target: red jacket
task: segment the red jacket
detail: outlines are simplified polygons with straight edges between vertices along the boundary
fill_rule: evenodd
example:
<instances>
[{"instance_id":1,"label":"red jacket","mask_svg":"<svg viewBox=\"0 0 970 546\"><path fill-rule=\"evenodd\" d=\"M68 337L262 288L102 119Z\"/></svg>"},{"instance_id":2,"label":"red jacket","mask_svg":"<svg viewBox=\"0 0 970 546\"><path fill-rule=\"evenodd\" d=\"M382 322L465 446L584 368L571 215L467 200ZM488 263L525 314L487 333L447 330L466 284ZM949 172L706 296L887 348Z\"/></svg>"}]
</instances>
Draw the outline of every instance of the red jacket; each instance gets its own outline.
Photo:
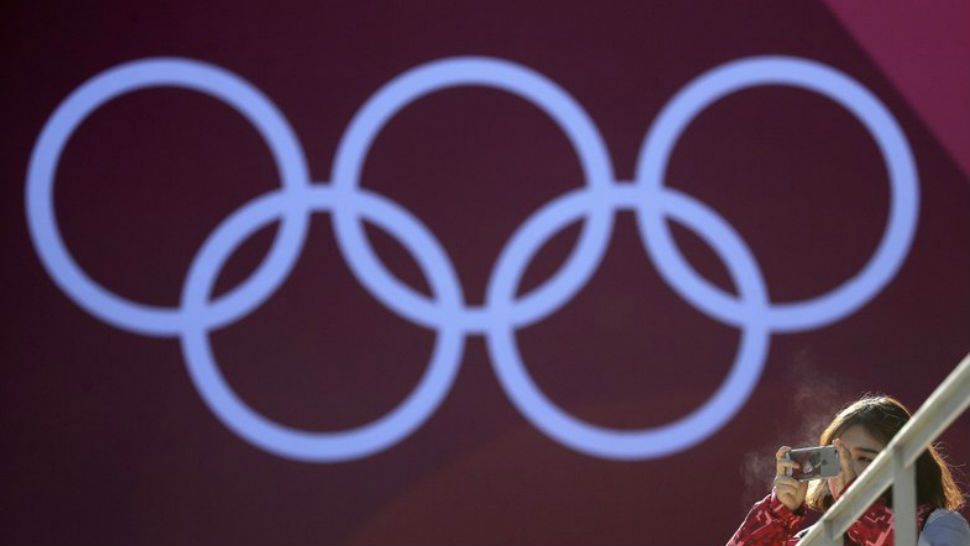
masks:
<instances>
[{"instance_id":1,"label":"red jacket","mask_svg":"<svg viewBox=\"0 0 970 546\"><path fill-rule=\"evenodd\" d=\"M726 546L796 546L801 536L796 536L807 518L805 515L795 514L776 498L774 492L754 505L741 525L728 542ZM855 522L846 531L844 544L855 546L893 546L893 512L880 498ZM930 505L921 505L917 511L917 528L922 528L927 515L933 510Z\"/></svg>"}]
</instances>

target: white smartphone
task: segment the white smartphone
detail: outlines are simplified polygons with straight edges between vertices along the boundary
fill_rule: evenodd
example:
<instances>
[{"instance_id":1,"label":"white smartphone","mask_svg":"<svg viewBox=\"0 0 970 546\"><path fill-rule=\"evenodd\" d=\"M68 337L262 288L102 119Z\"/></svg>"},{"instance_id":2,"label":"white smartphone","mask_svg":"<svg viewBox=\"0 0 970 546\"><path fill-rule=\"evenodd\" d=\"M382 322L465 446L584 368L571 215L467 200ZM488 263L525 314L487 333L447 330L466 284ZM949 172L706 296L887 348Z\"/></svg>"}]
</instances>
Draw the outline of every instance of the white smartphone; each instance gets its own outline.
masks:
<instances>
[{"instance_id":1,"label":"white smartphone","mask_svg":"<svg viewBox=\"0 0 970 546\"><path fill-rule=\"evenodd\" d=\"M806 481L837 476L840 471L839 457L837 449L833 446L793 449L786 454L786 458L800 464L800 469L787 469L787 475L801 481Z\"/></svg>"}]
</instances>

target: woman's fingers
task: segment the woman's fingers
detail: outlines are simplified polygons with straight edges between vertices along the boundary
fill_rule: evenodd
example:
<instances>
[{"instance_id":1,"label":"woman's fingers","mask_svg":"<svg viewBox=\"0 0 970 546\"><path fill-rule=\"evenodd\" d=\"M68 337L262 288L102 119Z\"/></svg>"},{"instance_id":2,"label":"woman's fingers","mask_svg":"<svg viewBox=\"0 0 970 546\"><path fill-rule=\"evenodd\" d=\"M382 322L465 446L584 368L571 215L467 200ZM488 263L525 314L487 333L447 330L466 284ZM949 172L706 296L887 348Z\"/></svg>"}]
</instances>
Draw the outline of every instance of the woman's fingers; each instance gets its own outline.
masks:
<instances>
[{"instance_id":1,"label":"woman's fingers","mask_svg":"<svg viewBox=\"0 0 970 546\"><path fill-rule=\"evenodd\" d=\"M791 469L800 468L799 464L787 458L787 453L791 451L791 447L787 446L781 446L776 453L776 476L783 476L787 474L787 469Z\"/></svg>"},{"instance_id":2,"label":"woman's fingers","mask_svg":"<svg viewBox=\"0 0 970 546\"><path fill-rule=\"evenodd\" d=\"M786 460L777 461L777 466L785 468L791 468L795 469L800 468L800 464L794 461Z\"/></svg>"},{"instance_id":3,"label":"woman's fingers","mask_svg":"<svg viewBox=\"0 0 970 546\"><path fill-rule=\"evenodd\" d=\"M803 504L807 488L807 484L798 481L792 478L785 476L779 476L775 478L774 491L774 497L791 510L798 510Z\"/></svg>"},{"instance_id":4,"label":"woman's fingers","mask_svg":"<svg viewBox=\"0 0 970 546\"><path fill-rule=\"evenodd\" d=\"M843 486L856 477L851 460L851 454L846 446L842 442L839 438L833 441L833 445L838 449L840 466L843 480Z\"/></svg>"},{"instance_id":5,"label":"woman's fingers","mask_svg":"<svg viewBox=\"0 0 970 546\"><path fill-rule=\"evenodd\" d=\"M799 463L788 459L788 453L792 449L787 446L783 446L776 452L776 464L777 474L774 480L774 495L783 504L791 510L798 510L804 501L807 485L787 475L786 470L800 467Z\"/></svg>"}]
</instances>

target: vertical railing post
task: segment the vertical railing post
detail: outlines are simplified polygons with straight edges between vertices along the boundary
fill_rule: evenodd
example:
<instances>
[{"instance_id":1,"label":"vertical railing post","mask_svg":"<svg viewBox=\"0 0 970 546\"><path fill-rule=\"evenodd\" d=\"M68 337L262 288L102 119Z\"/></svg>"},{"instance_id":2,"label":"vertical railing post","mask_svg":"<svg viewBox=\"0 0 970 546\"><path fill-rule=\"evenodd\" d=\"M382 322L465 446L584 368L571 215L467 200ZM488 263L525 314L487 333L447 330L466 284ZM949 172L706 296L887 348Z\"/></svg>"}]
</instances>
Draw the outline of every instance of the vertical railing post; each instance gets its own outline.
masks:
<instances>
[{"instance_id":1,"label":"vertical railing post","mask_svg":"<svg viewBox=\"0 0 970 546\"><path fill-rule=\"evenodd\" d=\"M894 546L917 546L917 532L916 509L917 505L916 492L916 467L915 462L907 466L904 459L902 446L896 446L892 453L893 465L893 482L892 491L894 522Z\"/></svg>"},{"instance_id":2,"label":"vertical railing post","mask_svg":"<svg viewBox=\"0 0 970 546\"><path fill-rule=\"evenodd\" d=\"M844 543L842 534L835 536L835 531L832 524L832 521L823 519L817 524L823 526L823 531L820 539L816 540L816 544L819 546L840 546Z\"/></svg>"}]
</instances>

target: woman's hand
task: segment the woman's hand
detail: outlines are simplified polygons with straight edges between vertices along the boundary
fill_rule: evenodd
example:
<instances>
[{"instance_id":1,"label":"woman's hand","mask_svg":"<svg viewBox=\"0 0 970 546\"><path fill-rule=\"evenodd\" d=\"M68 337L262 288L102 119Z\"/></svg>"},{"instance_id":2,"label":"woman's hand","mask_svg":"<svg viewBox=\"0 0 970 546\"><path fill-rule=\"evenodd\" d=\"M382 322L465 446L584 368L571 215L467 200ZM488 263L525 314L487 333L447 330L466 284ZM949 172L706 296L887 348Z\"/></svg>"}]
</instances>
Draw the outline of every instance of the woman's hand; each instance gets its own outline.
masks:
<instances>
[{"instance_id":1,"label":"woman's hand","mask_svg":"<svg viewBox=\"0 0 970 546\"><path fill-rule=\"evenodd\" d=\"M800 468L799 464L786 458L786 454L792 449L787 446L783 446L776 452L776 476L774 482L775 497L793 512L797 511L802 505L805 499L808 486L807 482L801 482L793 478L786 475L787 468L795 469Z\"/></svg>"},{"instance_id":2,"label":"woman's hand","mask_svg":"<svg viewBox=\"0 0 970 546\"><path fill-rule=\"evenodd\" d=\"M849 449L844 445L840 439L835 439L833 444L838 451L841 470L839 475L828 479L829 488L834 498L839 498L844 492L845 487L853 481L857 476Z\"/></svg>"}]
</instances>

